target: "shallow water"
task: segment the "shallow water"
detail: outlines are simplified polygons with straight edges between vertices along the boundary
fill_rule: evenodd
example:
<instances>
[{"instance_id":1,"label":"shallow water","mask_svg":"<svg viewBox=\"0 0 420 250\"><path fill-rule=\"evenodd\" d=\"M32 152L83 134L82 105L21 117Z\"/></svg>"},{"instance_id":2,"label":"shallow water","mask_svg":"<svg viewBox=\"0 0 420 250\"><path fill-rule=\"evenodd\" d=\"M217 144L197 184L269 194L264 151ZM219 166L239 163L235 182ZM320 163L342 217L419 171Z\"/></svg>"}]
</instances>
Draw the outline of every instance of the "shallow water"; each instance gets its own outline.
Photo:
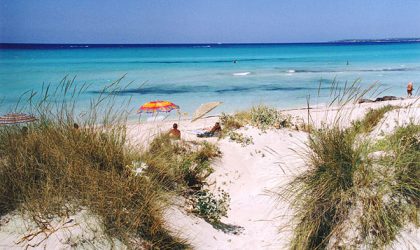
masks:
<instances>
[{"instance_id":1,"label":"shallow water","mask_svg":"<svg viewBox=\"0 0 420 250\"><path fill-rule=\"evenodd\" d=\"M128 88L116 93L118 102L133 98L130 107L135 118L135 109L145 102L159 99L172 101L180 106L182 111L191 113L202 103L212 101L221 101L225 103L213 112L223 111L230 112L246 108L256 104L263 103L282 108L305 106L309 94L313 104L327 101L329 93L327 84L335 78L342 83L360 78L364 87L379 82L387 95L404 96L407 82L413 80L415 89L420 83L420 43L395 43L390 44L302 44L256 45L199 45L165 46L121 47L93 48L87 47L8 49L0 49L0 113L10 111L23 92L32 89L39 92L44 84L57 85L64 76L76 77L76 82L90 84L88 91L80 96L79 101L80 106L87 106L90 98L97 97L102 88L125 75L122 83L127 84L134 81ZM320 80L323 81L321 97L317 99Z\"/></svg>"}]
</instances>

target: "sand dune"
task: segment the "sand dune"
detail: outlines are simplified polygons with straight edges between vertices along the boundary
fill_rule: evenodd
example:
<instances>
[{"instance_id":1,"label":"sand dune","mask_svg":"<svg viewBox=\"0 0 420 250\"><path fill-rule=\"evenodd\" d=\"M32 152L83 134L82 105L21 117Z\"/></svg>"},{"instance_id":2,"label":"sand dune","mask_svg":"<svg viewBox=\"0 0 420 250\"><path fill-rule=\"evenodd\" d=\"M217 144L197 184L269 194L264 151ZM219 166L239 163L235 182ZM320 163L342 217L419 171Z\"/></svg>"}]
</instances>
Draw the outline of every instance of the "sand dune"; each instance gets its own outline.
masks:
<instances>
[{"instance_id":1,"label":"sand dune","mask_svg":"<svg viewBox=\"0 0 420 250\"><path fill-rule=\"evenodd\" d=\"M291 129L271 129L265 132L252 127L244 127L238 131L253 138L253 144L245 146L231 141L227 138L219 140L215 138L203 139L198 139L192 131L211 126L217 121L219 117L208 117L192 123L188 120L177 120L184 140L208 140L218 145L223 153L222 157L213 163L215 171L209 178L210 188L214 190L220 187L230 194L230 209L227 217L222 219L221 228L215 228L204 220L186 212L180 201L180 206L175 205L167 209L165 218L171 230L189 241L195 249L287 249L292 233L291 216L293 212L287 201L279 198L277 192L295 176L306 169L304 155L307 148L306 144L308 139L308 133ZM375 108L389 104L402 106L404 108L391 111L386 115L384 120L372 133L373 137L379 137L391 132L396 126L400 126L412 121L418 124L420 120L420 103L413 99L400 101L395 101L347 106L341 109L336 108L318 107L310 110L310 115L313 123L318 127L323 123L334 123L339 113L343 126L348 125L350 121L361 117L370 108ZM169 129L174 121L161 121L142 124L133 123L128 125L128 136L131 144L143 147L158 133ZM6 216L9 220L2 219L0 226L0 249L17 248L25 247L16 243L26 232L24 228L24 223L17 224L13 216ZM415 249L420 247L420 234L418 229L407 227L393 246L396 249ZM55 236L44 241L36 248L70 248L69 242L56 239L62 237L59 230ZM284 112L308 121L308 112L304 109L288 110ZM82 229L78 228L74 233L79 235ZM65 232L72 234L71 229Z\"/></svg>"}]
</instances>

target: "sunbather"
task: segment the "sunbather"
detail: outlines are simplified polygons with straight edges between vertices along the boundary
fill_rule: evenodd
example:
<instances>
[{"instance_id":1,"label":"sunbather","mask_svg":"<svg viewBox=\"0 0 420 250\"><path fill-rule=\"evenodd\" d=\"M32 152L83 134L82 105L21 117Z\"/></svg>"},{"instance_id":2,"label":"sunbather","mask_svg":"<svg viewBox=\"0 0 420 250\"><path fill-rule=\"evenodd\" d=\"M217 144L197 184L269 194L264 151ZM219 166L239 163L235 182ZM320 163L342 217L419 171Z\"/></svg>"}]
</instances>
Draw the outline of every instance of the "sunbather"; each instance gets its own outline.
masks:
<instances>
[{"instance_id":1,"label":"sunbather","mask_svg":"<svg viewBox=\"0 0 420 250\"><path fill-rule=\"evenodd\" d=\"M174 122L173 127L169 132L169 135L170 137L176 139L180 139L181 137L181 133L179 129L178 131L178 126L176 122L175 124Z\"/></svg>"},{"instance_id":2,"label":"sunbather","mask_svg":"<svg viewBox=\"0 0 420 250\"><path fill-rule=\"evenodd\" d=\"M198 134L197 137L211 137L216 136L220 133L222 129L219 122L216 122L214 126L208 131L205 132L201 134Z\"/></svg>"}]
</instances>

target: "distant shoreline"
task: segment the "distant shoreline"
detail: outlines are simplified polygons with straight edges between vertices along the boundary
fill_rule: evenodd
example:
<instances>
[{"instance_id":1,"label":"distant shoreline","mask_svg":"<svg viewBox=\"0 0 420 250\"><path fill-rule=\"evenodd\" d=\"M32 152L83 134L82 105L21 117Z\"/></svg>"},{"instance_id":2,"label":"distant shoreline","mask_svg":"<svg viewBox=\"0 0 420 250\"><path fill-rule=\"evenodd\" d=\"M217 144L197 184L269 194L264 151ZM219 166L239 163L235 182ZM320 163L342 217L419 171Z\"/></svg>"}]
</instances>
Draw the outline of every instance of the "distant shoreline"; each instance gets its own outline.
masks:
<instances>
[{"instance_id":1,"label":"distant shoreline","mask_svg":"<svg viewBox=\"0 0 420 250\"><path fill-rule=\"evenodd\" d=\"M90 44L68 43L0 43L0 49L80 49L103 48L147 48L184 47L191 48L189 47L200 48L219 48L249 46L305 46L309 45L318 46L335 46L358 45L373 45L396 44L405 44L420 43L420 38L413 38L401 39L393 38L391 39L350 39L333 41L323 42L313 42L291 43L169 43L147 44Z\"/></svg>"}]
</instances>

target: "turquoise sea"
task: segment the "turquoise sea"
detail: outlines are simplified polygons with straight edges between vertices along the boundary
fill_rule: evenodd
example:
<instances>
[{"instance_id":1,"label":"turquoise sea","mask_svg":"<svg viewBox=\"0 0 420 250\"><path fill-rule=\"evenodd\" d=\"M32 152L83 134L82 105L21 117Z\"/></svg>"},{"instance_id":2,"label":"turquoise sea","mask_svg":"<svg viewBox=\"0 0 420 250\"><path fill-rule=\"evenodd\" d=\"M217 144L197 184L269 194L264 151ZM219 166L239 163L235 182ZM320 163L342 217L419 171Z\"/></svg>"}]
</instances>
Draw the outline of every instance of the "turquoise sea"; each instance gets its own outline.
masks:
<instances>
[{"instance_id":1,"label":"turquoise sea","mask_svg":"<svg viewBox=\"0 0 420 250\"><path fill-rule=\"evenodd\" d=\"M326 85L334 78L342 83L346 81L352 82L360 78L361 84L367 86L379 81L386 95L405 96L405 88L408 81L414 81L415 92L420 83L420 43L360 44L219 44L197 45L109 46L75 45L47 46L1 47L0 52L0 114L10 111L22 93L28 90L40 91L43 84L57 85L64 76L76 77L76 82L90 84L88 91L80 97L79 105L87 105L90 98L97 97L102 88L125 75L122 82L126 84L133 81L129 88L115 94L120 102L132 97L131 108L135 110L143 103L153 100L169 100L179 105L182 111L192 113L202 102L221 101L225 103L217 110L229 112L246 108L256 104L263 103L282 108L305 106L308 94L319 102L327 101L328 90L317 99L319 83L321 78Z\"/></svg>"}]
</instances>

